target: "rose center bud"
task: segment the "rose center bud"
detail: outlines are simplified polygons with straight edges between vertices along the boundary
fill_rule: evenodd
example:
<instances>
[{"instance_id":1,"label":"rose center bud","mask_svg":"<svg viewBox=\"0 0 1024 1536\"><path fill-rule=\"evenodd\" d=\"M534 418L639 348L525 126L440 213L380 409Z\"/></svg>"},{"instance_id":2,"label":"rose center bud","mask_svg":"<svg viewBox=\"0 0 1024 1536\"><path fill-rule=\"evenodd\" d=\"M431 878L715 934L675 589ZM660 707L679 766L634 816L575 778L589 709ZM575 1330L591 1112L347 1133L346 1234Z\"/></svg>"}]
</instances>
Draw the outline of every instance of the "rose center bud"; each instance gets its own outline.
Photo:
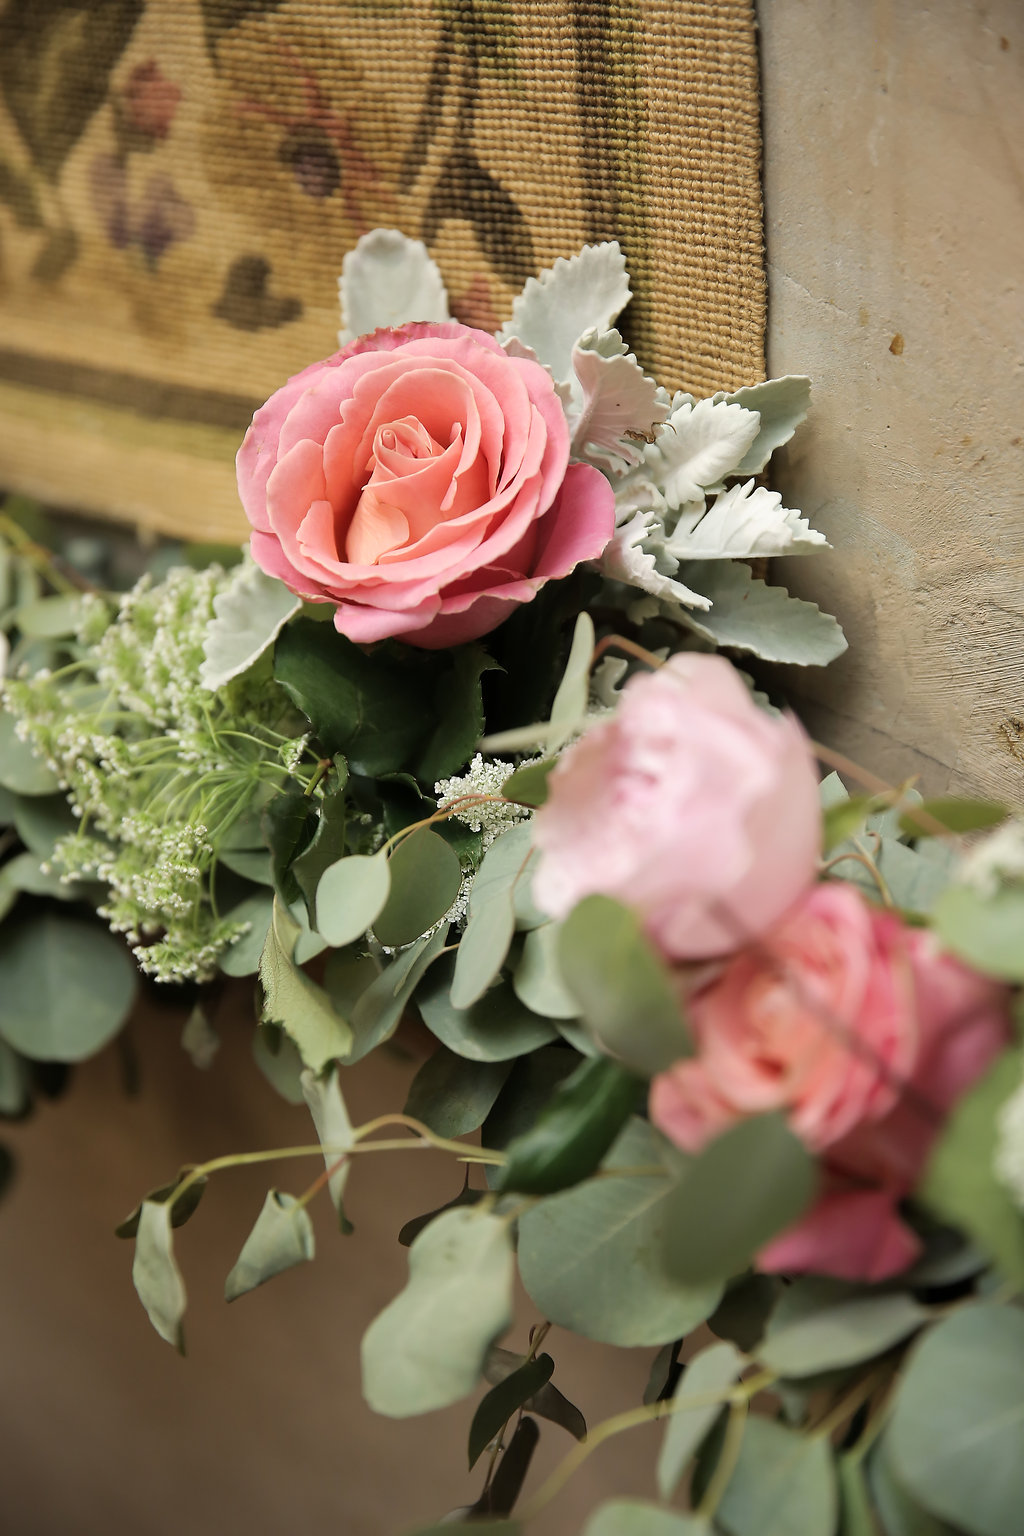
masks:
<instances>
[{"instance_id":1,"label":"rose center bud","mask_svg":"<svg viewBox=\"0 0 1024 1536\"><path fill-rule=\"evenodd\" d=\"M421 473L426 464L442 456L444 451L415 415L379 425L375 433L369 465L371 472L354 510L345 541L345 559L355 565L374 565L385 554L406 544L410 538L410 521L402 505L411 487L401 483Z\"/></svg>"}]
</instances>

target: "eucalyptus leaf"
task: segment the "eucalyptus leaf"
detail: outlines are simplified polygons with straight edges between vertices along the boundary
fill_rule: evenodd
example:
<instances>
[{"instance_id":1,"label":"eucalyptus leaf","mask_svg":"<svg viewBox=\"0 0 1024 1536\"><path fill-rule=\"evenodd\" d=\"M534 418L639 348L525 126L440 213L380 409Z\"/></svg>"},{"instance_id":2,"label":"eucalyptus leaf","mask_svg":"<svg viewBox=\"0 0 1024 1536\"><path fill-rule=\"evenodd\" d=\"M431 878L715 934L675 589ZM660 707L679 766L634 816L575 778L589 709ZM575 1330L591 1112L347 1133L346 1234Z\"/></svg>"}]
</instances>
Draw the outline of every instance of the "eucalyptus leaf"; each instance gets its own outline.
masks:
<instances>
[{"instance_id":1,"label":"eucalyptus leaf","mask_svg":"<svg viewBox=\"0 0 1024 1536\"><path fill-rule=\"evenodd\" d=\"M195 1066L201 1070L209 1070L221 1044L221 1040L212 1026L203 1006L198 1002L190 1012L182 1032L181 1044Z\"/></svg>"},{"instance_id":2,"label":"eucalyptus leaf","mask_svg":"<svg viewBox=\"0 0 1024 1536\"><path fill-rule=\"evenodd\" d=\"M44 870L38 857L31 852L26 851L8 860L0 870L0 879L9 890L42 896L50 896L62 901L72 901L79 898L83 889L81 884L65 883L60 873L54 870Z\"/></svg>"},{"instance_id":3,"label":"eucalyptus leaf","mask_svg":"<svg viewBox=\"0 0 1024 1536\"><path fill-rule=\"evenodd\" d=\"M948 831L956 835L990 828L1002 821L1011 813L1009 807L999 802L950 796L943 796L924 800L918 808L920 815L905 811L900 817L899 828L907 837L915 838L932 834L924 821L925 817L937 822Z\"/></svg>"},{"instance_id":4,"label":"eucalyptus leaf","mask_svg":"<svg viewBox=\"0 0 1024 1536\"><path fill-rule=\"evenodd\" d=\"M937 1139L920 1185L920 1198L937 1216L967 1234L1013 1283L1024 1288L1024 1220L1011 1195L997 1177L996 1158L999 1133L999 1111L1007 1099L1020 1088L1022 1072L1021 1053L1016 1046L1004 1052L955 1105Z\"/></svg>"},{"instance_id":5,"label":"eucalyptus leaf","mask_svg":"<svg viewBox=\"0 0 1024 1536\"><path fill-rule=\"evenodd\" d=\"M71 810L66 797L62 794L13 799L12 804L12 818L20 838L27 848L42 860L50 859L59 840L77 830L80 822Z\"/></svg>"},{"instance_id":6,"label":"eucalyptus leaf","mask_svg":"<svg viewBox=\"0 0 1024 1536\"><path fill-rule=\"evenodd\" d=\"M656 1473L659 1496L666 1501L672 1498L699 1446L721 1412L723 1403L686 1407L687 1401L712 1393L723 1393L733 1386L748 1361L731 1343L721 1342L706 1348L688 1362L672 1400L671 1416L667 1420Z\"/></svg>"},{"instance_id":7,"label":"eucalyptus leaf","mask_svg":"<svg viewBox=\"0 0 1024 1536\"><path fill-rule=\"evenodd\" d=\"M228 915L231 921L247 924L248 928L225 949L218 959L218 966L227 976L240 977L256 974L264 950L273 913L274 896L268 891L252 894L232 909Z\"/></svg>"},{"instance_id":8,"label":"eucalyptus leaf","mask_svg":"<svg viewBox=\"0 0 1024 1536\"><path fill-rule=\"evenodd\" d=\"M294 1042L306 1066L318 1072L330 1061L346 1057L352 1048L353 1034L349 1024L334 1008L328 995L295 965L293 955L300 928L277 898L259 967L259 975L264 997L261 1022L279 1024Z\"/></svg>"},{"instance_id":9,"label":"eucalyptus leaf","mask_svg":"<svg viewBox=\"0 0 1024 1536\"><path fill-rule=\"evenodd\" d=\"M412 943L446 915L459 893L462 881L462 871L458 856L443 838L430 828L422 827L412 832L396 846L388 862L389 889L385 905L372 922L375 935L383 946L395 948Z\"/></svg>"},{"instance_id":10,"label":"eucalyptus leaf","mask_svg":"<svg viewBox=\"0 0 1024 1536\"><path fill-rule=\"evenodd\" d=\"M884 1353L931 1320L932 1314L909 1294L901 1292L868 1293L852 1296L834 1305L811 1310L801 1318L779 1328L771 1328L756 1354L764 1366L782 1376L804 1376L856 1364Z\"/></svg>"},{"instance_id":11,"label":"eucalyptus leaf","mask_svg":"<svg viewBox=\"0 0 1024 1536\"><path fill-rule=\"evenodd\" d=\"M404 1113L422 1122L439 1135L452 1138L468 1134L482 1125L510 1071L511 1062L473 1062L457 1055L442 1045L427 1059L414 1078L405 1106Z\"/></svg>"},{"instance_id":12,"label":"eucalyptus leaf","mask_svg":"<svg viewBox=\"0 0 1024 1536\"><path fill-rule=\"evenodd\" d=\"M961 1307L930 1330L913 1350L901 1381L886 1438L893 1473L911 1496L931 1513L977 1536L1019 1536L1024 1494L1024 1315L1015 1307L987 1303Z\"/></svg>"},{"instance_id":13,"label":"eucalyptus leaf","mask_svg":"<svg viewBox=\"0 0 1024 1536\"><path fill-rule=\"evenodd\" d=\"M559 927L552 923L548 923L527 933L519 962L513 974L513 987L517 996L534 1013L546 1018L565 1020L578 1018L580 1010L576 997L568 991L561 972L559 957Z\"/></svg>"},{"instance_id":14,"label":"eucalyptus leaf","mask_svg":"<svg viewBox=\"0 0 1024 1536\"><path fill-rule=\"evenodd\" d=\"M18 607L14 614L14 622L22 635L34 639L58 639L75 635L78 629L83 611L83 598L81 594L57 594L32 600Z\"/></svg>"},{"instance_id":15,"label":"eucalyptus leaf","mask_svg":"<svg viewBox=\"0 0 1024 1536\"><path fill-rule=\"evenodd\" d=\"M669 1271L683 1282L696 1285L723 1280L745 1268L759 1248L801 1216L815 1195L817 1166L800 1141L791 1133L781 1115L769 1114L741 1121L717 1137L689 1162L666 1203L664 1259ZM728 1200L722 1199L722 1190L730 1191Z\"/></svg>"},{"instance_id":16,"label":"eucalyptus leaf","mask_svg":"<svg viewBox=\"0 0 1024 1536\"><path fill-rule=\"evenodd\" d=\"M557 764L557 758L549 758L541 760L525 763L511 773L502 786L502 793L505 798L534 807L539 807L546 801L548 793L548 780L551 772Z\"/></svg>"},{"instance_id":17,"label":"eucalyptus leaf","mask_svg":"<svg viewBox=\"0 0 1024 1536\"><path fill-rule=\"evenodd\" d=\"M302 1072L301 1081L302 1093L311 1114L319 1141L324 1150L325 1168L331 1170L328 1185L331 1197L339 1216L343 1214L343 1198L349 1172L349 1160L339 1161L355 1143L352 1125L341 1090L339 1069L335 1068L325 1077L318 1077L308 1069Z\"/></svg>"},{"instance_id":18,"label":"eucalyptus leaf","mask_svg":"<svg viewBox=\"0 0 1024 1536\"><path fill-rule=\"evenodd\" d=\"M539 1430L535 1420L526 1415L519 1419L511 1439L500 1459L485 1491L469 1513L474 1521L484 1514L502 1516L509 1514L515 1505L527 1476L539 1439Z\"/></svg>"},{"instance_id":19,"label":"eucalyptus leaf","mask_svg":"<svg viewBox=\"0 0 1024 1536\"><path fill-rule=\"evenodd\" d=\"M290 1038L275 1024L257 1026L253 1036L253 1057L262 1074L279 1095L291 1104L298 1105L304 1103L304 1095L301 1081L302 1073L306 1070L296 1047Z\"/></svg>"},{"instance_id":20,"label":"eucalyptus leaf","mask_svg":"<svg viewBox=\"0 0 1024 1536\"><path fill-rule=\"evenodd\" d=\"M292 865L309 845L317 827L317 815L314 803L299 787L291 787L274 796L264 808L261 820L263 837L270 851L273 883L284 901L290 905L299 899L301 893Z\"/></svg>"},{"instance_id":21,"label":"eucalyptus leaf","mask_svg":"<svg viewBox=\"0 0 1024 1536\"><path fill-rule=\"evenodd\" d=\"M624 1346L657 1345L686 1334L713 1311L721 1295L720 1285L689 1286L666 1274L658 1259L664 1241L671 1181L666 1174L598 1178L540 1201L523 1215L520 1225L519 1266L524 1285L541 1313L552 1321L596 1341ZM659 1166L663 1144L648 1123L635 1119L625 1128L605 1162L604 1168Z\"/></svg>"},{"instance_id":22,"label":"eucalyptus leaf","mask_svg":"<svg viewBox=\"0 0 1024 1536\"><path fill-rule=\"evenodd\" d=\"M33 1060L71 1062L89 1058L109 1042L125 1022L136 996L137 971L128 949L103 927L77 918L44 912L29 921L5 926L0 933L0 995L4 996L0 1033L6 1042Z\"/></svg>"},{"instance_id":23,"label":"eucalyptus leaf","mask_svg":"<svg viewBox=\"0 0 1024 1536\"><path fill-rule=\"evenodd\" d=\"M695 1514L685 1514L647 1502L629 1499L608 1501L592 1514L581 1536L713 1536L713 1528L707 1520Z\"/></svg>"},{"instance_id":24,"label":"eucalyptus leaf","mask_svg":"<svg viewBox=\"0 0 1024 1536\"><path fill-rule=\"evenodd\" d=\"M316 927L331 946L338 948L353 943L367 932L383 909L388 899L391 885L386 848L373 855L354 855L345 857L328 866L321 876L316 891Z\"/></svg>"},{"instance_id":25,"label":"eucalyptus leaf","mask_svg":"<svg viewBox=\"0 0 1024 1536\"><path fill-rule=\"evenodd\" d=\"M133 1238L137 1235L143 1202L163 1204L169 1201L191 1170L184 1166L172 1182L150 1191L128 1216L115 1227L114 1235L122 1239ZM171 1205L170 1218L172 1228L182 1227L191 1217L201 1202L208 1181L206 1175L195 1179Z\"/></svg>"},{"instance_id":26,"label":"eucalyptus leaf","mask_svg":"<svg viewBox=\"0 0 1024 1536\"><path fill-rule=\"evenodd\" d=\"M256 1288L283 1271L303 1262L313 1260L315 1253L315 1239L312 1223L307 1212L292 1195L270 1189L256 1223L246 1239L238 1258L225 1282L225 1299L230 1302Z\"/></svg>"},{"instance_id":27,"label":"eucalyptus leaf","mask_svg":"<svg viewBox=\"0 0 1024 1536\"><path fill-rule=\"evenodd\" d=\"M430 969L416 993L415 1001L424 1022L437 1039L458 1055L475 1062L502 1062L521 1057L556 1038L556 1032L549 1021L536 1015L516 996L510 983L504 981L489 989L466 1010L455 1007L451 997L454 960L446 956Z\"/></svg>"},{"instance_id":28,"label":"eucalyptus leaf","mask_svg":"<svg viewBox=\"0 0 1024 1536\"><path fill-rule=\"evenodd\" d=\"M58 776L33 752L31 747L17 736L14 717L4 708L0 713L0 786L21 795L32 796L53 795L60 787Z\"/></svg>"},{"instance_id":29,"label":"eucalyptus leaf","mask_svg":"<svg viewBox=\"0 0 1024 1536\"><path fill-rule=\"evenodd\" d=\"M578 1440L586 1439L587 1428L583 1413L548 1381L527 1399L525 1406L528 1411L561 1427ZM488 1353L483 1372L485 1380L496 1385L525 1363L526 1356L494 1346Z\"/></svg>"},{"instance_id":30,"label":"eucalyptus leaf","mask_svg":"<svg viewBox=\"0 0 1024 1536\"><path fill-rule=\"evenodd\" d=\"M841 1536L878 1536L878 1527L875 1521L871 1500L861 1458L848 1453L838 1457L837 1470L841 1514L840 1525Z\"/></svg>"},{"instance_id":31,"label":"eucalyptus leaf","mask_svg":"<svg viewBox=\"0 0 1024 1536\"><path fill-rule=\"evenodd\" d=\"M20 1116L29 1106L31 1098L28 1065L22 1057L2 1040L0 1040L0 1116L14 1118Z\"/></svg>"},{"instance_id":32,"label":"eucalyptus leaf","mask_svg":"<svg viewBox=\"0 0 1024 1536\"><path fill-rule=\"evenodd\" d=\"M965 885L949 885L938 900L934 914L934 928L943 946L955 955L986 974L1010 982L1024 982L1024 886L1018 885L1001 889L993 897L986 896Z\"/></svg>"},{"instance_id":33,"label":"eucalyptus leaf","mask_svg":"<svg viewBox=\"0 0 1024 1536\"><path fill-rule=\"evenodd\" d=\"M835 1536L838 1508L836 1477L829 1443L822 1438L806 1436L768 1419L757 1417L747 1421L735 1470L726 1487L716 1519L731 1536Z\"/></svg>"},{"instance_id":34,"label":"eucalyptus leaf","mask_svg":"<svg viewBox=\"0 0 1024 1536\"><path fill-rule=\"evenodd\" d=\"M876 1444L867 1462L867 1478L876 1513L886 1536L964 1536L958 1531L926 1510L910 1496L893 1474L889 1449L889 1437L886 1433ZM870 1529L870 1536L877 1536L877 1524ZM844 1529L842 1536L848 1536Z\"/></svg>"},{"instance_id":35,"label":"eucalyptus leaf","mask_svg":"<svg viewBox=\"0 0 1024 1536\"><path fill-rule=\"evenodd\" d=\"M318 819L314 833L307 847L295 858L292 868L294 876L304 898L309 919L315 926L316 916L315 900L319 882L325 870L346 854L346 798L343 788L333 787L317 805Z\"/></svg>"},{"instance_id":36,"label":"eucalyptus leaf","mask_svg":"<svg viewBox=\"0 0 1024 1536\"><path fill-rule=\"evenodd\" d=\"M649 943L634 912L606 895L592 895L580 902L561 925L558 936L560 972L590 1029L602 1047L639 1072L653 1076L693 1050L669 971Z\"/></svg>"},{"instance_id":37,"label":"eucalyptus leaf","mask_svg":"<svg viewBox=\"0 0 1024 1536\"><path fill-rule=\"evenodd\" d=\"M511 1324L514 1262L508 1223L495 1216L460 1207L443 1213L421 1232L409 1251L409 1283L373 1322L362 1341L363 1391L372 1409L392 1417L405 1417L449 1406L472 1391L480 1376L489 1345Z\"/></svg>"},{"instance_id":38,"label":"eucalyptus leaf","mask_svg":"<svg viewBox=\"0 0 1024 1536\"><path fill-rule=\"evenodd\" d=\"M182 1321L186 1305L185 1285L174 1256L170 1209L168 1204L143 1201L139 1216L132 1276L136 1290L154 1328L161 1337L184 1354L184 1338Z\"/></svg>"},{"instance_id":39,"label":"eucalyptus leaf","mask_svg":"<svg viewBox=\"0 0 1024 1536\"><path fill-rule=\"evenodd\" d=\"M200 684L207 690L216 691L232 679L247 671L272 644L283 627L301 608L301 600L278 580L266 574L251 561L238 568L230 584L213 598L214 617L208 624L203 642L204 660L199 669Z\"/></svg>"},{"instance_id":40,"label":"eucalyptus leaf","mask_svg":"<svg viewBox=\"0 0 1024 1536\"><path fill-rule=\"evenodd\" d=\"M434 933L421 939L397 955L392 961L370 984L360 997L351 1014L353 1041L347 1060L353 1062L360 1060L372 1049L394 1032L421 978L445 945L448 931L447 924L442 924Z\"/></svg>"},{"instance_id":41,"label":"eucalyptus leaf","mask_svg":"<svg viewBox=\"0 0 1024 1536\"><path fill-rule=\"evenodd\" d=\"M268 887L273 887L275 883L273 864L270 852L266 849L249 849L237 850L229 849L221 851L218 855L218 862L232 872L251 882Z\"/></svg>"}]
</instances>

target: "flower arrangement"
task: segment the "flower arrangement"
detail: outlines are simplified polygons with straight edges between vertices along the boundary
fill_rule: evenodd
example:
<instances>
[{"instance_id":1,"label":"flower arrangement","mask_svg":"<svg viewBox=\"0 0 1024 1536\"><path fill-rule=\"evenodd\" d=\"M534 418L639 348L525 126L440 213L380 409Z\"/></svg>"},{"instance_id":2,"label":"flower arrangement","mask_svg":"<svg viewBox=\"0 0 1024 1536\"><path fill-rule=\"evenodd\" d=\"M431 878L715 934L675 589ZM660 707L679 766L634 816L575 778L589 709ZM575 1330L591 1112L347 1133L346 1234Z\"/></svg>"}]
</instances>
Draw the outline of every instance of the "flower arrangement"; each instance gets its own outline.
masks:
<instances>
[{"instance_id":1,"label":"flower arrangement","mask_svg":"<svg viewBox=\"0 0 1024 1536\"><path fill-rule=\"evenodd\" d=\"M824 539L762 483L765 465L807 415L808 380L784 378L704 400L669 394L646 376L614 325L630 294L618 246L589 247L529 283L497 337L451 321L440 275L421 244L377 230L344 259L341 351L290 379L256 414L237 458L252 550L240 563L148 575L120 597L92 588L5 519L7 668L0 762L8 837L0 888L9 915L0 933L0 1095L9 1113L30 1094L33 1062L82 1059L113 1037L132 1004L136 962L159 982L199 985L185 1040L199 1062L217 1045L202 1009L203 985L219 975L258 977L257 1057L272 1080L309 1105L316 1142L197 1163L145 1198L118 1231L135 1242L134 1285L159 1335L181 1348L186 1294L173 1243L212 1174L239 1163L314 1155L324 1168L299 1194L272 1187L225 1285L229 1301L314 1256L313 1202L323 1193L344 1233L363 1155L427 1145L465 1169L450 1204L406 1226L410 1278L363 1339L362 1378L369 1407L396 1418L441 1409L486 1385L469 1431L469 1464L487 1467L461 1519L514 1534L555 1497L570 1474L612 1434L664 1419L655 1501L613 1501L592 1514L584 1536L901 1536L910 1531L1015 1536L1023 1503L1024 1074L1019 987L1024 983L1024 819L1010 807L893 787L821 746L738 665L746 658L822 666L845 647L836 621L755 574L751 561L820 549ZM551 1329L654 1352L646 1400L593 1430L552 1383ZM393 1037L414 1014L436 1042L394 1113L354 1126L345 1107L345 1070ZM542 1420L578 1442L540 1487L528 1475ZM506 1350L516 1267L536 1312L525 1352ZM39 994L39 969L60 952L60 986Z\"/></svg>"}]
</instances>

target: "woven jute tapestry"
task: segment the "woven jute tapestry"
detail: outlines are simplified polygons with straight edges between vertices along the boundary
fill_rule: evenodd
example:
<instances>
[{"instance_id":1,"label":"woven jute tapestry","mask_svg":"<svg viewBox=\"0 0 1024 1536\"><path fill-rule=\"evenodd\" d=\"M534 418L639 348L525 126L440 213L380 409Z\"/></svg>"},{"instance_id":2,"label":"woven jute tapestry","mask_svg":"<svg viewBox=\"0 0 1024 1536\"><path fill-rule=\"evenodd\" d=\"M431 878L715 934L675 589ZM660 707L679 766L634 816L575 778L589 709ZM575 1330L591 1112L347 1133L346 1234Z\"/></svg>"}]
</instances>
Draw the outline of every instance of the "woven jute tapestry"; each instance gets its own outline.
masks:
<instances>
[{"instance_id":1,"label":"woven jute tapestry","mask_svg":"<svg viewBox=\"0 0 1024 1536\"><path fill-rule=\"evenodd\" d=\"M443 271L457 319L490 329L502 321L525 278L585 242L617 237L625 251L636 295L626 316L626 333L645 366L666 383L704 393L762 378L764 314L758 80L752 0L204 0L0 0L0 486L190 537L237 538L245 531L233 486L233 451L254 407L293 372L336 349L338 273L343 255L365 231L382 224L425 239Z\"/></svg>"}]
</instances>

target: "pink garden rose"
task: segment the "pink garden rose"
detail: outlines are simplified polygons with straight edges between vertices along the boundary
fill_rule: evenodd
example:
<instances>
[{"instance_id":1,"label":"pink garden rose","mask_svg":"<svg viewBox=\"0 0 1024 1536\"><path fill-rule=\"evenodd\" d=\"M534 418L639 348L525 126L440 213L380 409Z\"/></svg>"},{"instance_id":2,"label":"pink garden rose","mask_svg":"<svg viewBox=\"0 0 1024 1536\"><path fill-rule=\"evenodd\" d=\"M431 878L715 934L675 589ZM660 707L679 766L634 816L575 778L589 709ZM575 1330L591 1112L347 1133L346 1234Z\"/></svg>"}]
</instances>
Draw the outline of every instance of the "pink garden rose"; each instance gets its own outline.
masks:
<instances>
[{"instance_id":1,"label":"pink garden rose","mask_svg":"<svg viewBox=\"0 0 1024 1536\"><path fill-rule=\"evenodd\" d=\"M255 562L302 597L336 604L335 625L353 641L369 643L394 635L428 649L454 645L489 632L551 579L566 576L578 562L600 556L614 529L613 492L603 474L587 465L569 465L569 436L564 412L547 370L534 362L507 354L493 336L455 323L420 324L375 331L292 378L257 412L237 457L241 499L254 530L251 546Z\"/></svg>"},{"instance_id":2,"label":"pink garden rose","mask_svg":"<svg viewBox=\"0 0 1024 1536\"><path fill-rule=\"evenodd\" d=\"M539 852L533 887L536 903L553 917L562 918L587 894L604 893L637 910L653 942L671 959L705 959L735 950L773 925L814 879L821 846L821 822L817 776L810 744L794 717L772 715L757 706L736 670L723 657L679 653L656 672L630 679L613 718L593 727L565 753L549 777L549 798L533 819L534 843Z\"/></svg>"},{"instance_id":3,"label":"pink garden rose","mask_svg":"<svg viewBox=\"0 0 1024 1536\"><path fill-rule=\"evenodd\" d=\"M914 1190L946 1113L1009 1041L1008 991L941 952L929 932L908 928L896 914L874 908L850 885L831 881L814 888L767 939L734 957L717 975L687 999L686 1010L698 1052L655 1078L651 1086L650 1118L671 1140L693 1153L742 1117L775 1110L785 1111L792 1129L822 1160L825 1188L811 1212L762 1251L758 1265L766 1270L807 1271L875 1281L904 1269L918 1253L919 1242L898 1215L897 1203Z\"/></svg>"}]
</instances>

